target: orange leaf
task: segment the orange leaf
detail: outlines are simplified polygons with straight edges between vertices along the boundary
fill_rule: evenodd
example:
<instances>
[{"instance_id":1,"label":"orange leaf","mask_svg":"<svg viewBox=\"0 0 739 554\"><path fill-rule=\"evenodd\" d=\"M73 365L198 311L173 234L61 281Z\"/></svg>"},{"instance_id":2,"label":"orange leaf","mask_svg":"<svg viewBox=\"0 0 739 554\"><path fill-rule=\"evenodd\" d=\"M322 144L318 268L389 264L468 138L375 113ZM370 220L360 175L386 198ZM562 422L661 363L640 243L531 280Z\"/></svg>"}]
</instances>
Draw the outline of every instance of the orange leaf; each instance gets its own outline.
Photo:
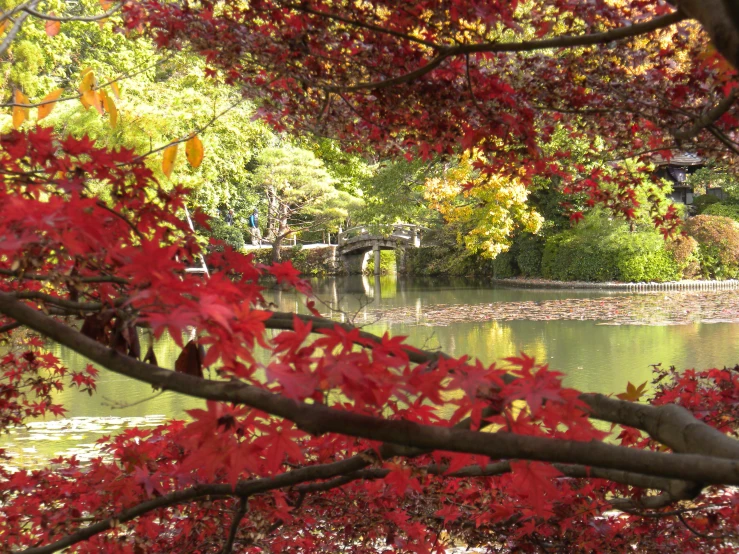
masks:
<instances>
[{"instance_id":1,"label":"orange leaf","mask_svg":"<svg viewBox=\"0 0 739 554\"><path fill-rule=\"evenodd\" d=\"M1 22L0 23L0 34L2 34L5 30L7 26L8 22L8 20L7 19Z\"/></svg>"},{"instance_id":2,"label":"orange leaf","mask_svg":"<svg viewBox=\"0 0 739 554\"><path fill-rule=\"evenodd\" d=\"M101 100L99 95L96 91L92 90L88 90L82 94L81 101L84 106L87 109L92 106L102 115L104 113L103 110Z\"/></svg>"},{"instance_id":3,"label":"orange leaf","mask_svg":"<svg viewBox=\"0 0 739 554\"><path fill-rule=\"evenodd\" d=\"M120 100L120 93L119 86L117 82L114 82L110 84L114 95L117 100Z\"/></svg>"},{"instance_id":4,"label":"orange leaf","mask_svg":"<svg viewBox=\"0 0 739 554\"><path fill-rule=\"evenodd\" d=\"M46 34L50 37L54 37L59 33L60 29L60 22L58 21L47 20L45 24L45 28ZM53 13L48 15L54 15Z\"/></svg>"},{"instance_id":5,"label":"orange leaf","mask_svg":"<svg viewBox=\"0 0 739 554\"><path fill-rule=\"evenodd\" d=\"M617 397L622 400L635 402L639 400L639 399L645 391L647 383L646 381L637 387L628 381L626 393L618 394Z\"/></svg>"},{"instance_id":6,"label":"orange leaf","mask_svg":"<svg viewBox=\"0 0 739 554\"><path fill-rule=\"evenodd\" d=\"M102 9L106 11L110 9L114 3L112 0L100 0L100 4L102 8Z\"/></svg>"},{"instance_id":7,"label":"orange leaf","mask_svg":"<svg viewBox=\"0 0 739 554\"><path fill-rule=\"evenodd\" d=\"M164 150L163 162L162 163L162 170L167 177L170 177L173 169L176 156L177 152L178 144L175 144L168 147Z\"/></svg>"},{"instance_id":8,"label":"orange leaf","mask_svg":"<svg viewBox=\"0 0 739 554\"><path fill-rule=\"evenodd\" d=\"M51 92L44 97L41 101L42 105L38 106L38 119L39 121L43 119L50 114L54 107L55 107L56 101L61 95L63 93L63 89L59 88Z\"/></svg>"},{"instance_id":9,"label":"orange leaf","mask_svg":"<svg viewBox=\"0 0 739 554\"><path fill-rule=\"evenodd\" d=\"M204 153L202 142L197 135L193 135L186 143L185 147L186 151L186 156L189 163L193 168L199 167L202 161Z\"/></svg>"},{"instance_id":10,"label":"orange leaf","mask_svg":"<svg viewBox=\"0 0 739 554\"><path fill-rule=\"evenodd\" d=\"M21 126L24 121L28 118L29 112L29 108L18 106L14 106L12 112L13 127L17 129ZM28 104L30 103L27 97L19 90L15 90L14 101L17 104Z\"/></svg>"}]
</instances>

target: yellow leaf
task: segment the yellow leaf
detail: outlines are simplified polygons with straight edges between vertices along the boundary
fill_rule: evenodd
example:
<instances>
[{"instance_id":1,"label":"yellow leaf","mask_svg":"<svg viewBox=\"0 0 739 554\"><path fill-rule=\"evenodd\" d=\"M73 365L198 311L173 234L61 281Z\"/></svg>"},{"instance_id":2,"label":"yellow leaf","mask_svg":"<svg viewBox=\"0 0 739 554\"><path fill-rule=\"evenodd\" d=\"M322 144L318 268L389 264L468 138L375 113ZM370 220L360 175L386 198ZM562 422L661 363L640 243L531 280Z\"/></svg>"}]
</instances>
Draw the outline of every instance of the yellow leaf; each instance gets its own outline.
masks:
<instances>
[{"instance_id":1,"label":"yellow leaf","mask_svg":"<svg viewBox=\"0 0 739 554\"><path fill-rule=\"evenodd\" d=\"M111 85L112 90L114 95L117 100L120 100L120 92L119 87L117 82L113 82Z\"/></svg>"},{"instance_id":2,"label":"yellow leaf","mask_svg":"<svg viewBox=\"0 0 739 554\"><path fill-rule=\"evenodd\" d=\"M638 401L646 389L647 382L646 381L637 387L628 381L626 392L618 395L616 397L622 400L635 402Z\"/></svg>"},{"instance_id":3,"label":"yellow leaf","mask_svg":"<svg viewBox=\"0 0 739 554\"><path fill-rule=\"evenodd\" d=\"M199 167L202 161L204 153L202 142L197 135L193 135L186 143L185 147L186 151L186 156L189 163L193 168Z\"/></svg>"},{"instance_id":4,"label":"yellow leaf","mask_svg":"<svg viewBox=\"0 0 739 554\"><path fill-rule=\"evenodd\" d=\"M118 115L117 108L112 98L108 94L101 90L100 94L103 100L103 104L105 109L109 115L109 121L111 128L116 128L118 120Z\"/></svg>"},{"instance_id":5,"label":"yellow leaf","mask_svg":"<svg viewBox=\"0 0 739 554\"><path fill-rule=\"evenodd\" d=\"M29 108L18 106L14 106L12 112L13 128L19 128L26 119L28 119L29 112ZM15 90L14 101L17 104L28 104L30 103L27 97L19 90Z\"/></svg>"},{"instance_id":6,"label":"yellow leaf","mask_svg":"<svg viewBox=\"0 0 739 554\"><path fill-rule=\"evenodd\" d=\"M88 68L83 73L83 78L79 88L79 91L83 94L93 89L95 82L95 76L94 71Z\"/></svg>"},{"instance_id":7,"label":"yellow leaf","mask_svg":"<svg viewBox=\"0 0 739 554\"><path fill-rule=\"evenodd\" d=\"M54 107L55 107L56 101L61 95L63 93L63 89L60 88L53 91L48 94L41 100L41 104L38 108L38 119L39 121L43 119L50 114Z\"/></svg>"},{"instance_id":8,"label":"yellow leaf","mask_svg":"<svg viewBox=\"0 0 739 554\"><path fill-rule=\"evenodd\" d=\"M170 177L173 169L176 156L177 152L178 144L174 144L166 148L164 151L162 166L162 170L167 177Z\"/></svg>"}]
</instances>

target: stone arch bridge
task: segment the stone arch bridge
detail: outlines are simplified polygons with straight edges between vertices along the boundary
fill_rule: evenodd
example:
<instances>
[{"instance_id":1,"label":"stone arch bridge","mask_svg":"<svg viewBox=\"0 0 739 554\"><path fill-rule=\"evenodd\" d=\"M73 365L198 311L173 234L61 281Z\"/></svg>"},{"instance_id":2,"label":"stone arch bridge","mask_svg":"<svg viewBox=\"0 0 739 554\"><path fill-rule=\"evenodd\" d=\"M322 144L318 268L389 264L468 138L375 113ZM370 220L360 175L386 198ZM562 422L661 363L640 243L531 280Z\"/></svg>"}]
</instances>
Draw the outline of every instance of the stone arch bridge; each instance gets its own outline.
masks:
<instances>
[{"instance_id":1,"label":"stone arch bridge","mask_svg":"<svg viewBox=\"0 0 739 554\"><path fill-rule=\"evenodd\" d=\"M356 226L339 232L337 253L343 263L346 273L353 274L363 273L367 266L370 255L374 255L374 274L380 274L380 250L395 250L398 254L398 271L403 274L406 269L406 249L420 247L422 234L424 228L418 225L401 223L400 224Z\"/></svg>"}]
</instances>

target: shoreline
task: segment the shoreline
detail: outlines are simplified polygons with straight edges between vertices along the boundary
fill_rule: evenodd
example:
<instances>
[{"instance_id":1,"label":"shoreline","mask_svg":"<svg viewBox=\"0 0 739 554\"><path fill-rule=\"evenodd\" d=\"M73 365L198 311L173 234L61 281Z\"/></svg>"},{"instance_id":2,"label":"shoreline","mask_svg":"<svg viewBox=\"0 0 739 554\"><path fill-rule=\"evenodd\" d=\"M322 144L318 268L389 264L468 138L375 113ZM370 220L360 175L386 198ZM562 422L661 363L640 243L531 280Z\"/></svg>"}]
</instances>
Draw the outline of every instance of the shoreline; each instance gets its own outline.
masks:
<instances>
[{"instance_id":1,"label":"shoreline","mask_svg":"<svg viewBox=\"0 0 739 554\"><path fill-rule=\"evenodd\" d=\"M686 291L707 291L739 289L739 280L734 279L721 281L713 280L686 280L667 282L655 282L633 283L609 282L561 281L533 278L508 278L504 279L493 279L489 281L493 284L519 288L571 289L612 290L633 292Z\"/></svg>"}]
</instances>

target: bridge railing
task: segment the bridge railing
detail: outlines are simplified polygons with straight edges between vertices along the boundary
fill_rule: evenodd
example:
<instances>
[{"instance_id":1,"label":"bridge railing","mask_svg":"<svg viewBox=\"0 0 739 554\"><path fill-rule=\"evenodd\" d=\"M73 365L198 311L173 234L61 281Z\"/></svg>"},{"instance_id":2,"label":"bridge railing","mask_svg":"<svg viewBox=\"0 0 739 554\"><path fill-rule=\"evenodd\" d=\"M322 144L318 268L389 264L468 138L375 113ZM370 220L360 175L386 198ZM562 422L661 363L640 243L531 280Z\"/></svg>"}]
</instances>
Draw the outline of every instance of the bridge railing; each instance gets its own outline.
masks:
<instances>
[{"instance_id":1,"label":"bridge railing","mask_svg":"<svg viewBox=\"0 0 739 554\"><path fill-rule=\"evenodd\" d=\"M371 238L394 238L403 240L411 244L416 247L420 246L422 235L425 228L414 224L399 223L395 224L373 224L356 226L339 232L338 243L341 246L354 239Z\"/></svg>"}]
</instances>

